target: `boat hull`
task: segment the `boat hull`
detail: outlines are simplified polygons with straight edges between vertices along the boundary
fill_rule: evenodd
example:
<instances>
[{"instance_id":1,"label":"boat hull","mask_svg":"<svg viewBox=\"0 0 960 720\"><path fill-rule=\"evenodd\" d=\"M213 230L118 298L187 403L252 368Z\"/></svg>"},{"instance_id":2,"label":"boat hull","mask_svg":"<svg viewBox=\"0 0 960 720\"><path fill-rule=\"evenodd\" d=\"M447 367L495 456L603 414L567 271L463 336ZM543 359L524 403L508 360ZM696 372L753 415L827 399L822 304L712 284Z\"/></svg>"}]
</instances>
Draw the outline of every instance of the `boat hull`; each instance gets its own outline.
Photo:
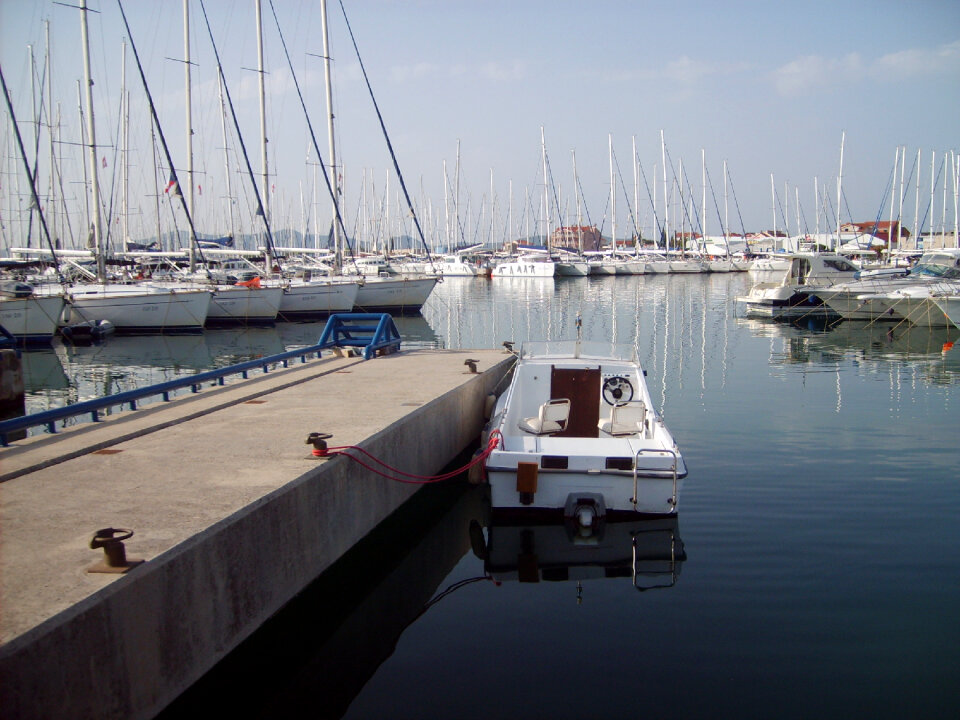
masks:
<instances>
[{"instance_id":1,"label":"boat hull","mask_svg":"<svg viewBox=\"0 0 960 720\"><path fill-rule=\"evenodd\" d=\"M136 286L120 286L115 288L109 286L74 287L69 291L69 307L65 325L111 323L118 334L172 334L201 332L205 323L212 294L209 290L179 290L155 288L149 290Z\"/></svg>"},{"instance_id":2,"label":"boat hull","mask_svg":"<svg viewBox=\"0 0 960 720\"><path fill-rule=\"evenodd\" d=\"M0 324L22 345L49 345L55 335L64 305L64 298L60 295L34 296L19 298L0 298Z\"/></svg>"},{"instance_id":3,"label":"boat hull","mask_svg":"<svg viewBox=\"0 0 960 720\"><path fill-rule=\"evenodd\" d=\"M293 283L283 288L283 292L277 316L279 320L292 321L313 319L340 312L350 312L354 307L358 292L359 286L356 282L309 281L298 283Z\"/></svg>"},{"instance_id":4,"label":"boat hull","mask_svg":"<svg viewBox=\"0 0 960 720\"><path fill-rule=\"evenodd\" d=\"M496 468L488 465L487 470L491 493L491 506L495 508L519 510L527 509L536 510L550 509L561 513L566 511L572 498L575 506L578 499L588 499L595 495L601 495L607 512L653 515L672 515L676 513L676 504L674 500L682 491L683 479L679 476L675 483L672 474L666 470L659 476L644 475L637 478L638 499L633 503L634 485L633 473L570 472L539 470L535 500L526 504L517 488L517 476L516 467ZM528 456L523 462L532 462Z\"/></svg>"},{"instance_id":5,"label":"boat hull","mask_svg":"<svg viewBox=\"0 0 960 720\"><path fill-rule=\"evenodd\" d=\"M384 312L394 314L413 314L418 313L431 294L437 282L437 277L400 277L396 278L369 278L358 290L354 308L359 312Z\"/></svg>"},{"instance_id":6,"label":"boat hull","mask_svg":"<svg viewBox=\"0 0 960 720\"><path fill-rule=\"evenodd\" d=\"M258 325L270 325L275 323L278 315L283 294L283 288L252 288L240 286L223 286L216 289L213 294L207 316L206 326Z\"/></svg>"}]
</instances>

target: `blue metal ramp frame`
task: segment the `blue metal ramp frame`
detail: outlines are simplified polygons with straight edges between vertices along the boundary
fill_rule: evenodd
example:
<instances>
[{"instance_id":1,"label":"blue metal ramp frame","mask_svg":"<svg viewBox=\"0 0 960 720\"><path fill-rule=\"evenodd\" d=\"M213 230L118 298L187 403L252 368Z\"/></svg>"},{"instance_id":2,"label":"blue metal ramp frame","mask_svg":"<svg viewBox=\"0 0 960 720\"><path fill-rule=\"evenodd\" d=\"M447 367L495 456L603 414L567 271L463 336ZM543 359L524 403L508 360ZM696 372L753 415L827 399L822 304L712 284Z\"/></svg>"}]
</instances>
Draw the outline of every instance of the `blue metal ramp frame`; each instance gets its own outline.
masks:
<instances>
[{"instance_id":1,"label":"blue metal ramp frame","mask_svg":"<svg viewBox=\"0 0 960 720\"><path fill-rule=\"evenodd\" d=\"M363 348L363 356L366 361L372 358L377 351L382 349L399 350L401 341L400 335L391 315L387 313L380 314L347 313L330 315L318 343L318 347L322 349L337 347L350 347Z\"/></svg>"}]
</instances>

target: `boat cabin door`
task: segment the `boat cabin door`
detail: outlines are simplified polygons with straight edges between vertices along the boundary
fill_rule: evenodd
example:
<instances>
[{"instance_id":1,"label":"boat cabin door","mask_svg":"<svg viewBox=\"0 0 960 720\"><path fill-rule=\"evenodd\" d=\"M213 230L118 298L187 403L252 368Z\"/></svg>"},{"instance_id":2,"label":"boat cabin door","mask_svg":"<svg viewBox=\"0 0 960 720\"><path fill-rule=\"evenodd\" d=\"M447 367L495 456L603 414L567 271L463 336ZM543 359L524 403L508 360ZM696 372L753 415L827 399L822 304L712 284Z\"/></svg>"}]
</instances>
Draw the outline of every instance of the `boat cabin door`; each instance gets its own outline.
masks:
<instances>
[{"instance_id":1,"label":"boat cabin door","mask_svg":"<svg viewBox=\"0 0 960 720\"><path fill-rule=\"evenodd\" d=\"M569 398L571 403L569 417L566 429L553 435L553 437L599 437L598 427L600 411L601 368L578 368L568 369L551 367L551 398Z\"/></svg>"}]
</instances>

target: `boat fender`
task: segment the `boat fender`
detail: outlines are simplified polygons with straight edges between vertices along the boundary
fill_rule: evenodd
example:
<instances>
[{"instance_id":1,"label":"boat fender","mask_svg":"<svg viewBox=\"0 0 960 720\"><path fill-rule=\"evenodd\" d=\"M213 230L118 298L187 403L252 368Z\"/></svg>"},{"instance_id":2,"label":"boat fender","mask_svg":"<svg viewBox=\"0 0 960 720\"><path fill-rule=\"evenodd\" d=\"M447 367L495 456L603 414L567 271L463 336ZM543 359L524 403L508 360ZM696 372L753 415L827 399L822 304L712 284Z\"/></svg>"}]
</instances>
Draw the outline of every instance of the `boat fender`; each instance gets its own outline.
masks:
<instances>
[{"instance_id":1,"label":"boat fender","mask_svg":"<svg viewBox=\"0 0 960 720\"><path fill-rule=\"evenodd\" d=\"M470 520L469 533L471 548L475 556L479 559L484 560L488 560L488 552L482 526L476 519Z\"/></svg>"},{"instance_id":2,"label":"boat fender","mask_svg":"<svg viewBox=\"0 0 960 720\"><path fill-rule=\"evenodd\" d=\"M487 483L487 474L484 460L475 464L471 465L468 471L468 482L473 485L481 485ZM483 453L484 448L486 448L486 443L482 443L480 448L475 451L472 458L475 459Z\"/></svg>"},{"instance_id":3,"label":"boat fender","mask_svg":"<svg viewBox=\"0 0 960 720\"><path fill-rule=\"evenodd\" d=\"M492 393L488 393L485 399L484 408L484 419L488 421L491 417L495 406L496 400L496 396Z\"/></svg>"}]
</instances>

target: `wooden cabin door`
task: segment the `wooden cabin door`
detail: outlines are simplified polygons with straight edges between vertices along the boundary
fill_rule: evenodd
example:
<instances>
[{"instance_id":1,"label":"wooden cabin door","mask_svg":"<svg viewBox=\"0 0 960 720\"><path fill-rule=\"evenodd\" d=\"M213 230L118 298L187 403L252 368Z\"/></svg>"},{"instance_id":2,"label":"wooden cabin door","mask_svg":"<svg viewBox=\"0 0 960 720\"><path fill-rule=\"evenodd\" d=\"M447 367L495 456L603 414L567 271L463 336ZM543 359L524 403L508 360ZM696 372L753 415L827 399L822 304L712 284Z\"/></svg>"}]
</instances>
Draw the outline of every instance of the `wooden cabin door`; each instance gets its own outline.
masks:
<instances>
[{"instance_id":1,"label":"wooden cabin door","mask_svg":"<svg viewBox=\"0 0 960 720\"><path fill-rule=\"evenodd\" d=\"M598 437L599 432L598 427L600 407L601 373L600 368L566 369L553 367L551 373L551 398L569 398L571 402L570 414L567 426L564 432L555 433L553 437Z\"/></svg>"}]
</instances>

